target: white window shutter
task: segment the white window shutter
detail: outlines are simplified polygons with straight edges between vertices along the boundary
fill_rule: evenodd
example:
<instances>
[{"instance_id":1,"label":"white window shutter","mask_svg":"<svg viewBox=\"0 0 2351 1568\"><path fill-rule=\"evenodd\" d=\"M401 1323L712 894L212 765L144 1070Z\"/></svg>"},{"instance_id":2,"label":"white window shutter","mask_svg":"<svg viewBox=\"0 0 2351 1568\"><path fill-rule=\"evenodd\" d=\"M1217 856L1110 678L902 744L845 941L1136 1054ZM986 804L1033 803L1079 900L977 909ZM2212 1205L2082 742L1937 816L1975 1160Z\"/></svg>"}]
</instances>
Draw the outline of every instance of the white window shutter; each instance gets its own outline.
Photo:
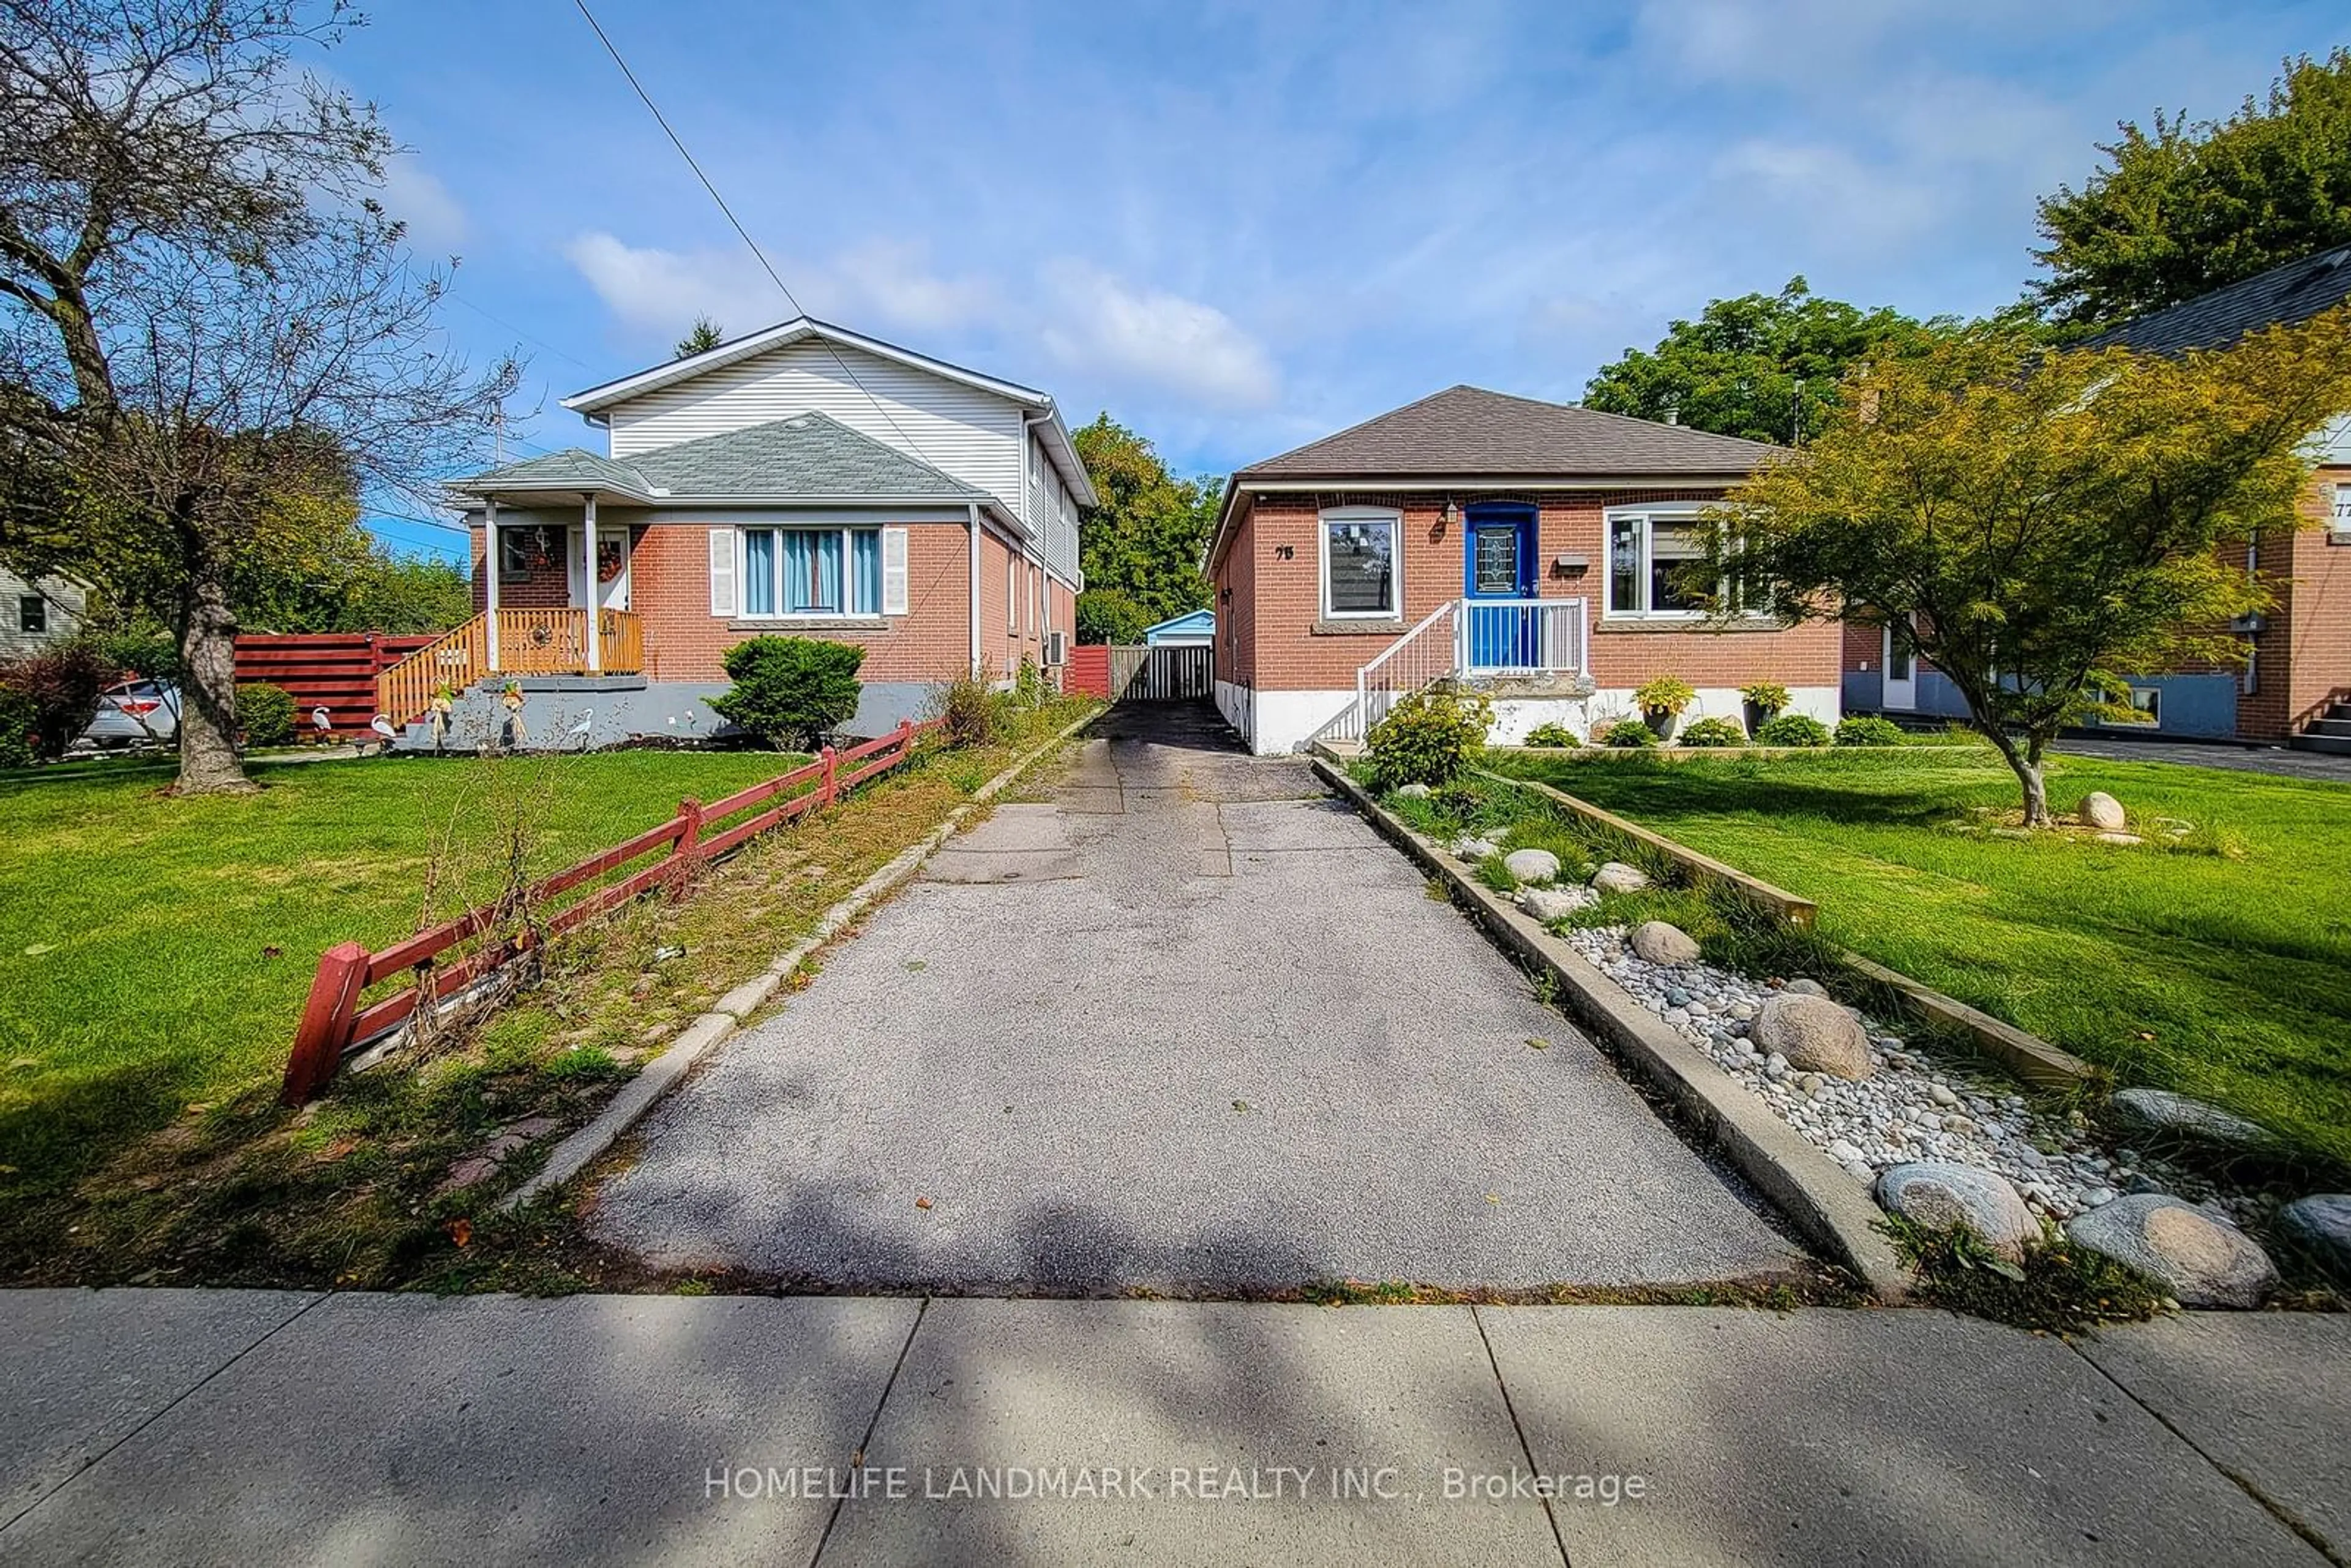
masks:
<instances>
[{"instance_id":1,"label":"white window shutter","mask_svg":"<svg viewBox=\"0 0 2351 1568\"><path fill-rule=\"evenodd\" d=\"M713 528L708 531L710 593L710 612L714 617L731 618L738 613L737 531L730 528Z\"/></svg>"},{"instance_id":2,"label":"white window shutter","mask_svg":"<svg viewBox=\"0 0 2351 1568\"><path fill-rule=\"evenodd\" d=\"M882 612L885 615L903 615L908 613L908 533L905 527L884 527L882 533Z\"/></svg>"}]
</instances>

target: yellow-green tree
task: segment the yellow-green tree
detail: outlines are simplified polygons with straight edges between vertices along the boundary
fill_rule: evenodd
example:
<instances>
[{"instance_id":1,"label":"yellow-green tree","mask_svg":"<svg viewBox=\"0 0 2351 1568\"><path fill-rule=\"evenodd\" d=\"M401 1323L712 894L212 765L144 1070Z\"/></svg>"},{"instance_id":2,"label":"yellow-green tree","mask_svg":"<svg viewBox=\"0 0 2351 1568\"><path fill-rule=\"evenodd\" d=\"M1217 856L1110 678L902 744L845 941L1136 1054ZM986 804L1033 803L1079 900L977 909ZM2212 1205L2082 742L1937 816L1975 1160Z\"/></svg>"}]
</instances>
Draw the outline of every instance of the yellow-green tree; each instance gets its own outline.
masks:
<instances>
[{"instance_id":1,"label":"yellow-green tree","mask_svg":"<svg viewBox=\"0 0 2351 1568\"><path fill-rule=\"evenodd\" d=\"M2243 542L2294 523L2313 432L2351 405L2351 310L2251 335L2229 349L2166 359L2121 350L2052 351L2022 334L1989 327L1956 334L1856 373L1814 444L1768 465L1719 508L1708 564L1726 611L1738 601L1791 621L1849 616L1892 626L1962 695L1973 726L1995 745L2021 780L2027 824L2050 822L2042 758L2060 729L2103 706L2120 673L2161 669L2179 661L2241 659L2226 622L2264 605L2267 593L2243 569Z\"/></svg>"}]
</instances>

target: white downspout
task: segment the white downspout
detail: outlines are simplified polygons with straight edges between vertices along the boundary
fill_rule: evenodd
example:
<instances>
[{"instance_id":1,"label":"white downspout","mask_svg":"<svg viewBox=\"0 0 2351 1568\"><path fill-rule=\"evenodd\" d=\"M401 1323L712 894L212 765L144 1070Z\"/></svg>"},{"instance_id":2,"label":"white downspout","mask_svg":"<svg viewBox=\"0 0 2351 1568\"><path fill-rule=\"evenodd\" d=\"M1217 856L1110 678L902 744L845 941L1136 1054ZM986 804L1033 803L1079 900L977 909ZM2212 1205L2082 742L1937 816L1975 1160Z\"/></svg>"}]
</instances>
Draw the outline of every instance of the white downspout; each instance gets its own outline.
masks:
<instances>
[{"instance_id":1,"label":"white downspout","mask_svg":"<svg viewBox=\"0 0 2351 1568\"><path fill-rule=\"evenodd\" d=\"M500 556L498 510L495 497L486 496L486 552L484 569L486 575L486 655L490 673L498 672L500 655L498 636Z\"/></svg>"},{"instance_id":2,"label":"white downspout","mask_svg":"<svg viewBox=\"0 0 2351 1568\"><path fill-rule=\"evenodd\" d=\"M981 527L978 502L967 502L969 547L969 669L974 677L979 674L981 664L980 554Z\"/></svg>"}]
</instances>

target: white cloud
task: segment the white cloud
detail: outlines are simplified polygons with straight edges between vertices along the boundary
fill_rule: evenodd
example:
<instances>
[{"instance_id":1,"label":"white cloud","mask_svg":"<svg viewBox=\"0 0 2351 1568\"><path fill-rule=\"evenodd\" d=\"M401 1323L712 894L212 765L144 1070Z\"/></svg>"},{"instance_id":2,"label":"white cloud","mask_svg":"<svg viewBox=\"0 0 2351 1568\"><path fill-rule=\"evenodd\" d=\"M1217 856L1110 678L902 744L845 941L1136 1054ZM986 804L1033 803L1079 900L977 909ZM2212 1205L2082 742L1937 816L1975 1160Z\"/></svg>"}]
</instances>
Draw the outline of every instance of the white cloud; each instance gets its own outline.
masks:
<instances>
[{"instance_id":1,"label":"white cloud","mask_svg":"<svg viewBox=\"0 0 2351 1568\"><path fill-rule=\"evenodd\" d=\"M381 200L387 212L406 225L408 241L421 253L449 253L465 242L468 230L467 216L463 207L443 183L413 157L393 158L387 165Z\"/></svg>"},{"instance_id":2,"label":"white cloud","mask_svg":"<svg viewBox=\"0 0 2351 1568\"><path fill-rule=\"evenodd\" d=\"M700 316L709 316L733 336L789 318L791 309L757 259L741 249L684 252L630 245L605 232L589 232L566 246L566 256L624 326L650 335L680 333ZM992 308L993 290L977 280L943 277L929 271L922 246L875 240L850 249L827 265L787 262L780 267L799 303L809 312L854 329L935 330L968 324Z\"/></svg>"},{"instance_id":3,"label":"white cloud","mask_svg":"<svg viewBox=\"0 0 2351 1568\"><path fill-rule=\"evenodd\" d=\"M1273 402L1280 379L1268 351L1220 309L1164 290L1134 287L1090 263L1062 261L1047 268L1045 282L1051 301L1040 336L1048 350L1068 367L1178 392L1205 403L1226 408L1259 408Z\"/></svg>"}]
</instances>

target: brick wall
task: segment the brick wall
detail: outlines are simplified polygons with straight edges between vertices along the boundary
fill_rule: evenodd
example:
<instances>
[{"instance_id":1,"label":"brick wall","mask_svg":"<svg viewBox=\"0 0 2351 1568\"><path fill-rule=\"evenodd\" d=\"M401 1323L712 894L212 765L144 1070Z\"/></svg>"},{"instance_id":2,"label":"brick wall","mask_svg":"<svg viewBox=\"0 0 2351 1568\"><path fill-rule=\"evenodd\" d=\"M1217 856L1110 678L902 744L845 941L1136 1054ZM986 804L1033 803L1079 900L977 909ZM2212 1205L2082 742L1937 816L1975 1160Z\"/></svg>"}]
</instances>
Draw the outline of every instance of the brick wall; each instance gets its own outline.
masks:
<instances>
[{"instance_id":1,"label":"brick wall","mask_svg":"<svg viewBox=\"0 0 2351 1568\"><path fill-rule=\"evenodd\" d=\"M957 522L908 525L908 614L888 618L885 629L821 628L807 624L769 626L710 614L708 528L698 525L665 523L633 531L630 603L643 620L648 676L664 681L724 682L723 653L734 643L761 632L856 643L868 649L860 677L868 682L940 682L958 675L967 664L969 640L967 528Z\"/></svg>"},{"instance_id":2,"label":"brick wall","mask_svg":"<svg viewBox=\"0 0 2351 1568\"><path fill-rule=\"evenodd\" d=\"M2351 700L2351 546L2332 543L2325 528L2335 484L2351 482L2351 466L2335 465L2319 470L2298 508L2307 526L2299 531L2264 536L2260 545L2260 572L2278 599L2263 631L2254 637L2256 690L2239 699L2239 731L2247 738L2282 740L2320 716L2338 693Z\"/></svg>"},{"instance_id":3,"label":"brick wall","mask_svg":"<svg viewBox=\"0 0 2351 1568\"><path fill-rule=\"evenodd\" d=\"M1253 497L1217 573L1220 614L1230 613L1234 640L1228 666L1219 639L1219 677L1267 690L1332 690L1352 688L1357 670L1394 642L1396 632L1319 632L1321 585L1319 513L1339 505L1382 506L1402 510L1403 623L1406 628L1464 591L1464 520L1440 528L1443 497L1351 492ZM1714 631L1632 621L1608 623L1601 616L1605 561L1603 508L1642 502L1713 498L1713 492L1649 490L1557 495L1458 492L1453 498L1461 508L1479 500L1523 500L1538 507L1538 594L1543 598L1583 598L1588 603L1591 674L1604 689L1626 689L1661 674L1677 675L1694 685L1721 687L1768 679L1793 686L1836 687L1840 677L1844 633L1835 622L1761 630ZM1582 554L1590 564L1580 576L1560 576L1550 564L1562 554Z\"/></svg>"},{"instance_id":4,"label":"brick wall","mask_svg":"<svg viewBox=\"0 0 2351 1568\"><path fill-rule=\"evenodd\" d=\"M567 558L569 536L560 526L548 525L546 535L550 549L546 559L534 561L525 574L502 574L498 581L500 606L510 609L567 607L570 601L569 571ZM474 604L477 613L486 611L487 602L487 574L483 570L486 530L476 527L470 537Z\"/></svg>"}]
</instances>

